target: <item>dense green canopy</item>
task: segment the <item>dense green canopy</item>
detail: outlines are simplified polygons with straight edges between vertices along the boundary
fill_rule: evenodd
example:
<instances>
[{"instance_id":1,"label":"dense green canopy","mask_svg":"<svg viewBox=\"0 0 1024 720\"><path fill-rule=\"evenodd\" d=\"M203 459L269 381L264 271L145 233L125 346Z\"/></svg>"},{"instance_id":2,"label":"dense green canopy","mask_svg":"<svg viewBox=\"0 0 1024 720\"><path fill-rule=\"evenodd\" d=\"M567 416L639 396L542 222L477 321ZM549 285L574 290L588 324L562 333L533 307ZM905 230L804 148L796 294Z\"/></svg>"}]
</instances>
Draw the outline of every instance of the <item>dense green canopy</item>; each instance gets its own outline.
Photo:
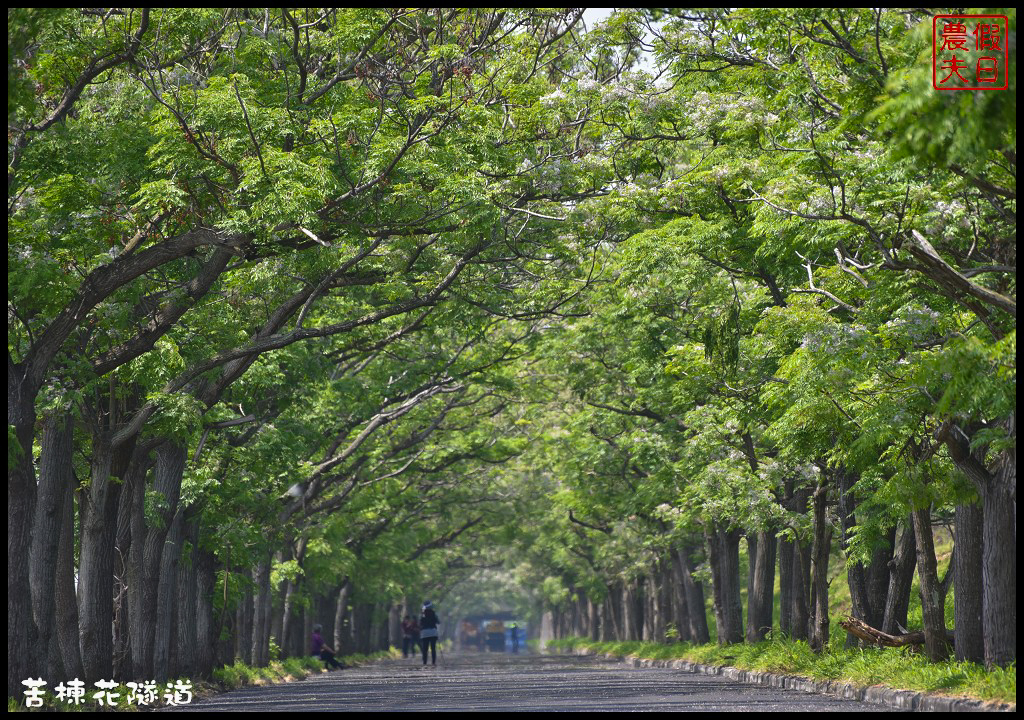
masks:
<instances>
[{"instance_id":1,"label":"dense green canopy","mask_svg":"<svg viewBox=\"0 0 1024 720\"><path fill-rule=\"evenodd\" d=\"M773 625L820 648L828 640L827 567L833 535L845 560L855 616L888 633L905 624L914 564L925 596L921 617L931 657L944 656L947 624L931 540L932 517L955 525L956 656L996 664L1015 662L1015 64L1007 91L935 91L931 84L932 15L918 10L621 10L589 26L581 9L9 9L9 695L21 694L22 679L197 676L237 656L264 665L273 650L302 655L312 618L330 619L336 645L365 650L383 642L406 603L447 594L461 611L556 612L555 631L708 642L703 590L709 584L717 641L760 640ZM744 628L738 557L742 537L751 568ZM782 600L777 624L771 613L777 557ZM1015 12L1003 40L1015 47Z\"/></svg>"}]
</instances>

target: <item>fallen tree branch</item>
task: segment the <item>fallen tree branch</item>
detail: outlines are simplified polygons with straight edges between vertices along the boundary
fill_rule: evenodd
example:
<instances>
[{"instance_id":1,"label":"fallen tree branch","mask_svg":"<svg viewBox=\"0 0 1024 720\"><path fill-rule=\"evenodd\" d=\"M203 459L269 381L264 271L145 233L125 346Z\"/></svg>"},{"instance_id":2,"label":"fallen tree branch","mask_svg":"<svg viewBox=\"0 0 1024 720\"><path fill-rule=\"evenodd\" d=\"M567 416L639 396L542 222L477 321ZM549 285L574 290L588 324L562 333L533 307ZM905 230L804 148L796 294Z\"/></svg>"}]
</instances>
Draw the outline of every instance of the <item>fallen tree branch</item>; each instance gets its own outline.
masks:
<instances>
[{"instance_id":1,"label":"fallen tree branch","mask_svg":"<svg viewBox=\"0 0 1024 720\"><path fill-rule=\"evenodd\" d=\"M892 647L923 646L925 641L924 631L916 631L898 635L893 635L874 628L858 618L847 616L845 620L840 620L839 624L845 630L856 637L868 643L881 647ZM947 639L951 646L953 642L953 631L947 631Z\"/></svg>"}]
</instances>

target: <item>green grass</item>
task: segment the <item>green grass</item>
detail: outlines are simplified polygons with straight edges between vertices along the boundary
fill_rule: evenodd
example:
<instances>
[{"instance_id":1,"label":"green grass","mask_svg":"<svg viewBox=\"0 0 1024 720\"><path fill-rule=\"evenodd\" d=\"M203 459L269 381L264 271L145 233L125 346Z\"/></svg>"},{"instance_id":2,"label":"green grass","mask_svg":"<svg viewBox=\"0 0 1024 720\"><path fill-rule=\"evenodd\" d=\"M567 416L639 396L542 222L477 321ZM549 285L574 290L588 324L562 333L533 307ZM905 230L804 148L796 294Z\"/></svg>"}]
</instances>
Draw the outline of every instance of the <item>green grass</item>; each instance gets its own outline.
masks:
<instances>
[{"instance_id":1,"label":"green grass","mask_svg":"<svg viewBox=\"0 0 1024 720\"><path fill-rule=\"evenodd\" d=\"M325 671L324 663L318 658L311 656L289 658L282 661L272 661L266 668L258 668L244 664L240 660L236 660L235 664L214 670L213 677L218 689L225 690L250 685L260 685L304 678ZM395 657L399 651L392 649L367 655L354 654L339 658L346 666L359 666L382 658Z\"/></svg>"},{"instance_id":2,"label":"green grass","mask_svg":"<svg viewBox=\"0 0 1024 720\"><path fill-rule=\"evenodd\" d=\"M713 645L694 646L686 643L672 644L633 642L595 642L574 638L552 641L547 647L563 650L579 649L621 657L628 656L660 660L679 659L711 665L727 665L747 670L764 671L804 676L818 681L835 680L864 686L881 685L894 688L969 697L980 700L1016 703L1016 667L988 670L978 664L954 662L930 663L922 656L905 649L845 649L844 634L834 638L825 654L816 655L806 643L775 638L758 644Z\"/></svg>"}]
</instances>

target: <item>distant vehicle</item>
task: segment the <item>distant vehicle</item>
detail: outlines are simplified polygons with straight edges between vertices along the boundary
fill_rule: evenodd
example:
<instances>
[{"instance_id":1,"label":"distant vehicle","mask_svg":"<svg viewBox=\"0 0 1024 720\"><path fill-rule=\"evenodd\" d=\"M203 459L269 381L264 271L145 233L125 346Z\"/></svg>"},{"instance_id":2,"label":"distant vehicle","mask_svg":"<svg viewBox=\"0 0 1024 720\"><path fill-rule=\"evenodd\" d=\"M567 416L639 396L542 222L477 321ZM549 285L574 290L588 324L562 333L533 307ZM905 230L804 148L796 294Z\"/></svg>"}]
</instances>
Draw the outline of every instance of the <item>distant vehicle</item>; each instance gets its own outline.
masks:
<instances>
[{"instance_id":1,"label":"distant vehicle","mask_svg":"<svg viewBox=\"0 0 1024 720\"><path fill-rule=\"evenodd\" d=\"M487 648L489 652L505 652L505 628L504 623L500 620L492 620L486 624Z\"/></svg>"}]
</instances>

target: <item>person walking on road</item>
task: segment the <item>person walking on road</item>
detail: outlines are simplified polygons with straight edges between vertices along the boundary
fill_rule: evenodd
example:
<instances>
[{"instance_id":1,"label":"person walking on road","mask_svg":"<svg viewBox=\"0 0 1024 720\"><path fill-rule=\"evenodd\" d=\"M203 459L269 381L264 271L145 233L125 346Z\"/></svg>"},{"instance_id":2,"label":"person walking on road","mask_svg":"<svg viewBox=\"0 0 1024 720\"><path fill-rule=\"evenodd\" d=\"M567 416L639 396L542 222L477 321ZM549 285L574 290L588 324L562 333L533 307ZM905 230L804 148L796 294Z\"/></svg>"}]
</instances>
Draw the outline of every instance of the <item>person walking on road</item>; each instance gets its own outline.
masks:
<instances>
[{"instance_id":1,"label":"person walking on road","mask_svg":"<svg viewBox=\"0 0 1024 720\"><path fill-rule=\"evenodd\" d=\"M420 641L422 649L422 653L423 665L426 667L429 647L431 658L431 664L436 667L436 659L439 619L434 610L431 602L429 600L424 603L419 623L420 627Z\"/></svg>"}]
</instances>

